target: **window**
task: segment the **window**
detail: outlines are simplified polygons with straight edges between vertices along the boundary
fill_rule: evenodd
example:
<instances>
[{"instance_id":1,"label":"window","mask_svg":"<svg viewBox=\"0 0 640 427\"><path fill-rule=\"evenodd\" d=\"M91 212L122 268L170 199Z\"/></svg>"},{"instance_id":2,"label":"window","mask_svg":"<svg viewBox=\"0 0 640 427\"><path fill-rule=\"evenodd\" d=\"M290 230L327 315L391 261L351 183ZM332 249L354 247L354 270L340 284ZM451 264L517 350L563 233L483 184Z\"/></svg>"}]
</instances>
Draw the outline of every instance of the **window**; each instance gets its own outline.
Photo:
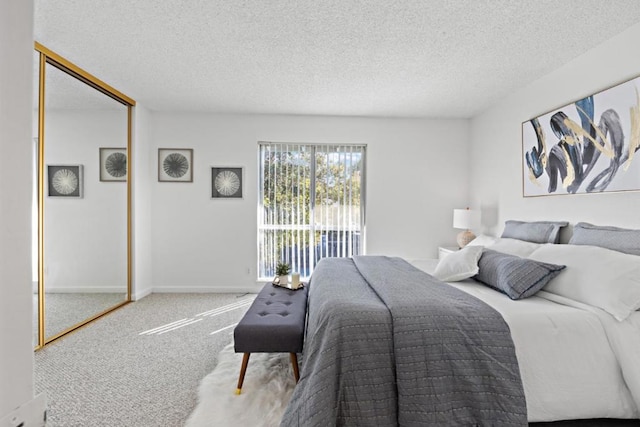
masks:
<instances>
[{"instance_id":1,"label":"window","mask_svg":"<svg viewBox=\"0 0 640 427\"><path fill-rule=\"evenodd\" d=\"M292 271L300 273L302 277L308 278L319 260L325 257L345 257L362 254L364 245L363 235L364 223L364 181L365 145L315 145L303 144L259 143L259 154L258 243L258 275L261 280L274 278L276 264L281 261L291 264Z\"/></svg>"}]
</instances>

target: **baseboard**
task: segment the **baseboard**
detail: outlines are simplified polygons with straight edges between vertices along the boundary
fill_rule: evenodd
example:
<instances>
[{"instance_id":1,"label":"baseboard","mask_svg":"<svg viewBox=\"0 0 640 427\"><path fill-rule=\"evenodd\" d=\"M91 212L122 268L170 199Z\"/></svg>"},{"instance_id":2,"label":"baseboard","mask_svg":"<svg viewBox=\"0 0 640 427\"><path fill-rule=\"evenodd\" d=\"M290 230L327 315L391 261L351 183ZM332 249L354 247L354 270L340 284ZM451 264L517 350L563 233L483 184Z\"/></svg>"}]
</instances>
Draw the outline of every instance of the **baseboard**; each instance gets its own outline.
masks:
<instances>
[{"instance_id":1,"label":"baseboard","mask_svg":"<svg viewBox=\"0 0 640 427\"><path fill-rule=\"evenodd\" d=\"M126 289L121 286L103 286L101 287L73 287L47 288L45 292L48 293L121 293L126 294Z\"/></svg>"},{"instance_id":2,"label":"baseboard","mask_svg":"<svg viewBox=\"0 0 640 427\"><path fill-rule=\"evenodd\" d=\"M153 293L258 293L265 284L261 282L251 285L239 286L207 286L185 287L158 287L148 288L132 294L132 300L137 301ZM45 293L61 293L125 293L124 290L118 287L93 287L89 288L73 287L47 289Z\"/></svg>"},{"instance_id":3,"label":"baseboard","mask_svg":"<svg viewBox=\"0 0 640 427\"><path fill-rule=\"evenodd\" d=\"M154 287L152 290L153 293L258 293L264 285L264 283L257 283L252 285L236 286L217 286L195 287Z\"/></svg>"},{"instance_id":4,"label":"baseboard","mask_svg":"<svg viewBox=\"0 0 640 427\"><path fill-rule=\"evenodd\" d=\"M138 301L147 296L153 293L153 289L152 288L148 288L138 292L134 292L132 295L132 300L134 301Z\"/></svg>"}]
</instances>

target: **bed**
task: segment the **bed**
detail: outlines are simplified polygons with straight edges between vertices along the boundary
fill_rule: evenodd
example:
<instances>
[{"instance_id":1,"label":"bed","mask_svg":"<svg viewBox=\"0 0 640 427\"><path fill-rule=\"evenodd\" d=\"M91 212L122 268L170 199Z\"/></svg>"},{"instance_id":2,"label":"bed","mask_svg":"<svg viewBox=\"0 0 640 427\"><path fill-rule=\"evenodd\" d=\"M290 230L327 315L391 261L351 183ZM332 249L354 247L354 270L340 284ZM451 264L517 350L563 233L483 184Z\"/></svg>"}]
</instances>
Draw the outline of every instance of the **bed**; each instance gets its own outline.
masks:
<instances>
[{"instance_id":1,"label":"bed","mask_svg":"<svg viewBox=\"0 0 640 427\"><path fill-rule=\"evenodd\" d=\"M408 261L391 257L355 257L351 259L327 259L320 262L310 281L305 349L300 381L284 414L282 425L525 425L529 422L601 418L636 419L640 417L640 257L627 250L622 251L600 247L605 239L590 240L592 230L576 227L574 245L523 241L507 237L476 245L476 268L481 268L490 251L499 258L516 257L518 263L555 266L551 261L564 263L544 286L518 300L470 277L444 282L432 276L440 266L434 261ZM615 275L597 270L595 260L616 270ZM607 237L621 229L607 230ZM425 306L425 299L437 301ZM607 295L600 295L604 286ZM447 300L456 300L451 307Z\"/></svg>"}]
</instances>

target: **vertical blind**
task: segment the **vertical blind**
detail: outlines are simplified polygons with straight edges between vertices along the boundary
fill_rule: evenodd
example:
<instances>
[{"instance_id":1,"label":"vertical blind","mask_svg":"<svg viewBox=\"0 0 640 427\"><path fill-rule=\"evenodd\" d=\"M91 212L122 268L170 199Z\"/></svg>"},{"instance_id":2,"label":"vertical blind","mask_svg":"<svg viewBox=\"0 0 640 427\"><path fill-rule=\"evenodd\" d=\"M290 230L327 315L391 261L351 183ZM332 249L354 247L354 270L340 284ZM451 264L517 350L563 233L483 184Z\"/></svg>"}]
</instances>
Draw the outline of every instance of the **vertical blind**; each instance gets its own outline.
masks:
<instances>
[{"instance_id":1,"label":"vertical blind","mask_svg":"<svg viewBox=\"0 0 640 427\"><path fill-rule=\"evenodd\" d=\"M325 145L274 143L260 142L259 148L258 247L258 274L260 279L271 279L274 275L277 262L287 262L293 272L299 272L303 278L309 277L318 261L325 257L347 257L362 253L364 222L364 171L366 145Z\"/></svg>"}]
</instances>

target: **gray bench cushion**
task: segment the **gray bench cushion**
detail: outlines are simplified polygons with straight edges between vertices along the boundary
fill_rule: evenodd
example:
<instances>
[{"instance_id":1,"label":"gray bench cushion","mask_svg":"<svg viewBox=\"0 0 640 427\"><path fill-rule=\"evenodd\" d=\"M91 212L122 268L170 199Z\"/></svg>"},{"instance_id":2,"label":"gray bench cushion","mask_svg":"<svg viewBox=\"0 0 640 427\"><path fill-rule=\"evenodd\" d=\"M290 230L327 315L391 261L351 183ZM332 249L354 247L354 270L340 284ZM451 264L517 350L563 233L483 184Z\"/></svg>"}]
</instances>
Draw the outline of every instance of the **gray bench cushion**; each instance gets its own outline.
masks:
<instances>
[{"instance_id":1,"label":"gray bench cushion","mask_svg":"<svg viewBox=\"0 0 640 427\"><path fill-rule=\"evenodd\" d=\"M302 353L308 291L307 287L295 291L273 285L269 283L264 286L247 312L234 330L235 352L249 353L264 352L281 352Z\"/></svg>"}]
</instances>

